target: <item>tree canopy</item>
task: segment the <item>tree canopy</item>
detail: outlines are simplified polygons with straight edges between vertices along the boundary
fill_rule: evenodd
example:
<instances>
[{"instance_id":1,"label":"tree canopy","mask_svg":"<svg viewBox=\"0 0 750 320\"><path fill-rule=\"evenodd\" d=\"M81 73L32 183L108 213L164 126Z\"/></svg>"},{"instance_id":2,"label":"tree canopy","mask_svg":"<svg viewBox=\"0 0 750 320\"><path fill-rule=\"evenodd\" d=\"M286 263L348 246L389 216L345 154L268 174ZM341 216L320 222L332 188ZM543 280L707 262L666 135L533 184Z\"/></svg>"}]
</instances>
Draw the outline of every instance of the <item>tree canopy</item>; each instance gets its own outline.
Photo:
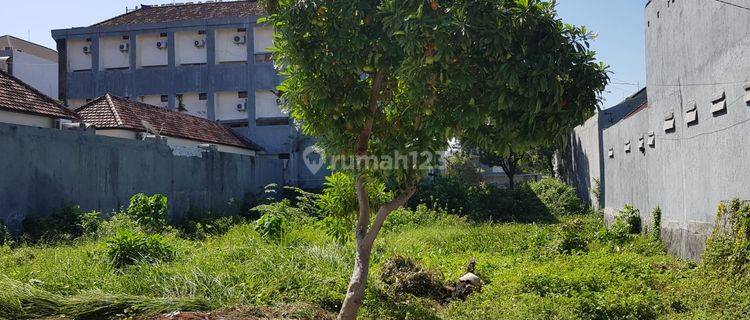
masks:
<instances>
[{"instance_id":1,"label":"tree canopy","mask_svg":"<svg viewBox=\"0 0 750 320\"><path fill-rule=\"evenodd\" d=\"M284 91L285 105L306 134L318 137L327 154L362 156L433 152L446 150L449 139L462 138L482 148L511 145L530 145L562 135L594 112L599 96L607 81L606 67L596 62L587 42L590 36L586 29L563 23L556 15L554 2L535 0L374 0L344 1L322 0L267 0L265 4L271 14L267 21L276 29L274 59L284 78L279 90ZM364 291L372 244L389 212L401 205L414 193L416 180L423 171L411 164L386 171L356 170L359 213L356 229L357 257L349 290L340 317L348 319L355 315ZM400 191L394 199L380 207L374 220L370 222L370 211L365 181L373 174L384 175L397 182Z\"/></svg>"}]
</instances>

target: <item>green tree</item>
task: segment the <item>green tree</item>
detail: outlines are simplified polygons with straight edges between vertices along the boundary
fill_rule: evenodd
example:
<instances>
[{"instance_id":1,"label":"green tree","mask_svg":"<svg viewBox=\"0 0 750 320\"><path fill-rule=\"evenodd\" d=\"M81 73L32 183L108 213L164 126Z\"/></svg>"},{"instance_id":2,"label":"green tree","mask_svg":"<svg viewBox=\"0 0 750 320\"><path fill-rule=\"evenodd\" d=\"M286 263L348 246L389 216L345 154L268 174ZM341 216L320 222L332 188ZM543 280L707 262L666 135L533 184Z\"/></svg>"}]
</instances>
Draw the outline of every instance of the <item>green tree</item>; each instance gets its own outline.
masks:
<instances>
[{"instance_id":1,"label":"green tree","mask_svg":"<svg viewBox=\"0 0 750 320\"><path fill-rule=\"evenodd\" d=\"M285 78L278 89L284 92L284 104L305 134L318 137L327 154L357 157L357 166L351 170L354 175L358 209L355 227L356 251L354 269L340 313L339 319L354 319L363 302L373 244L390 212L401 206L414 194L418 180L426 171L418 164L426 159L409 158L386 171L371 165L373 157L416 152L427 156L431 151L446 150L448 140L481 129L488 120L494 121L493 126L509 126L508 131L523 139L537 138L547 132L524 132L515 122L531 123L538 127L571 125L584 114L589 114L606 76L603 66L581 58L594 56L585 45L586 30L562 23L556 16L554 3L535 0L485 0L471 1L413 0L311 1L267 0L265 4L270 16L267 21L276 29L274 60ZM372 178L384 179L395 187L393 198L378 207L373 219L366 184ZM478 146L487 144L480 138Z\"/></svg>"}]
</instances>

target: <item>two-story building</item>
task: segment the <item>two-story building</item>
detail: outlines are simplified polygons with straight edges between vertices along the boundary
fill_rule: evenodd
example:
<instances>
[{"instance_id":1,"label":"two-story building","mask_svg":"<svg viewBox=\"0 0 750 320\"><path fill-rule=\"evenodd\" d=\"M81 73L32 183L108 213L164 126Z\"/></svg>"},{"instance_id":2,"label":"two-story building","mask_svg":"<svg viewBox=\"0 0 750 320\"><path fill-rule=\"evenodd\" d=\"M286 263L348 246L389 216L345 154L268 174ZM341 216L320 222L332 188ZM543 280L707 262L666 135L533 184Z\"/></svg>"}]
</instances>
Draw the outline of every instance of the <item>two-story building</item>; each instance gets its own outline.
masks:
<instances>
[{"instance_id":1,"label":"two-story building","mask_svg":"<svg viewBox=\"0 0 750 320\"><path fill-rule=\"evenodd\" d=\"M259 144L270 153L289 158L297 134L288 117L279 107L275 88L279 81L268 50L273 45L273 28L255 23L264 13L257 1L231 1L152 6L144 6L91 26L51 31L59 51L59 98L70 108L77 108L96 98L108 93L153 105L161 106L227 124Z\"/></svg>"},{"instance_id":2,"label":"two-story building","mask_svg":"<svg viewBox=\"0 0 750 320\"><path fill-rule=\"evenodd\" d=\"M58 55L56 51L38 44L34 43L8 35L0 36L0 70L1 70L17 78L49 97L57 98L58 94Z\"/></svg>"},{"instance_id":3,"label":"two-story building","mask_svg":"<svg viewBox=\"0 0 750 320\"><path fill-rule=\"evenodd\" d=\"M261 146L265 151L264 156L288 159L287 175L290 183L295 184L300 176L299 167L303 163L300 157L300 134L286 113L279 107L280 97L275 89L280 80L273 65L269 48L273 46L274 28L256 22L265 13L258 1L227 1L215 2L155 5L143 5L139 8L91 26L51 31L59 53L59 97L69 108L74 109L108 93L136 101L163 107L223 123ZM323 178L302 177L303 180L319 180Z\"/></svg>"}]
</instances>

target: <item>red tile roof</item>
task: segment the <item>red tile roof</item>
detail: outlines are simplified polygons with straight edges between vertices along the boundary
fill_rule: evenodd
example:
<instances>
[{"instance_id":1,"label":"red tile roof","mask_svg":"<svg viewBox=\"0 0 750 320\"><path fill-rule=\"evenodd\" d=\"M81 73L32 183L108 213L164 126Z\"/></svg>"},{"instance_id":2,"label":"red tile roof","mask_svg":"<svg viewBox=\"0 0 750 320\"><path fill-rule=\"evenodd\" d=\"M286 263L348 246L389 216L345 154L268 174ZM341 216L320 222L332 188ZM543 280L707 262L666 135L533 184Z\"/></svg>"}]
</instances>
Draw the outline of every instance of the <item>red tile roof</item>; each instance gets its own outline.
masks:
<instances>
[{"instance_id":1,"label":"red tile roof","mask_svg":"<svg viewBox=\"0 0 750 320\"><path fill-rule=\"evenodd\" d=\"M150 125L162 135L199 141L209 143L225 145L260 151L261 147L218 122L181 113L107 94L90 102L76 110L82 121L100 129L122 129L148 132L146 125Z\"/></svg>"},{"instance_id":2,"label":"red tile roof","mask_svg":"<svg viewBox=\"0 0 750 320\"><path fill-rule=\"evenodd\" d=\"M58 118L73 119L77 118L75 114L66 108L59 102L43 94L27 84L7 73L0 70L0 110L4 110L44 116L52 118Z\"/></svg>"},{"instance_id":3,"label":"red tile roof","mask_svg":"<svg viewBox=\"0 0 750 320\"><path fill-rule=\"evenodd\" d=\"M159 23L190 20L200 20L230 17L241 17L264 16L265 12L260 4L256 1L233 1L229 2L218 2L175 5L155 6L143 5L138 9L93 25L94 26L111 26L135 24L144 24Z\"/></svg>"}]
</instances>

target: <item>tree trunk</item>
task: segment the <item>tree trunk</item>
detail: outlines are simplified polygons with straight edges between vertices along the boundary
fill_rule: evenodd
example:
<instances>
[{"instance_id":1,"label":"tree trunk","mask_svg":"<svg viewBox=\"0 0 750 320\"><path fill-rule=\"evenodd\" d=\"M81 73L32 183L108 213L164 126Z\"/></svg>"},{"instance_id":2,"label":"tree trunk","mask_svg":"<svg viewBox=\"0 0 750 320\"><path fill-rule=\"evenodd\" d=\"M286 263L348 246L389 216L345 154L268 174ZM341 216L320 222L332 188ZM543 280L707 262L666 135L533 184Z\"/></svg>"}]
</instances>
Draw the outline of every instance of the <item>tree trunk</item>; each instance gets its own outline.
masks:
<instances>
[{"instance_id":1,"label":"tree trunk","mask_svg":"<svg viewBox=\"0 0 750 320\"><path fill-rule=\"evenodd\" d=\"M356 242L356 251L354 267L346 295L337 319L344 320L355 320L359 309L362 306L369 272L371 253L375 240L388 216L391 212L405 204L414 193L416 189L413 185L409 185L406 190L390 202L385 204L379 208L373 224L368 231L367 228L369 223L370 211L364 178L360 176L355 183L360 210L355 234Z\"/></svg>"},{"instance_id":2,"label":"tree trunk","mask_svg":"<svg viewBox=\"0 0 750 320\"><path fill-rule=\"evenodd\" d=\"M344 320L356 319L359 308L362 306L364 298L365 290L368 278L369 272L372 244L364 244L357 244L354 268L349 284L347 292L341 309L338 318Z\"/></svg>"}]
</instances>

